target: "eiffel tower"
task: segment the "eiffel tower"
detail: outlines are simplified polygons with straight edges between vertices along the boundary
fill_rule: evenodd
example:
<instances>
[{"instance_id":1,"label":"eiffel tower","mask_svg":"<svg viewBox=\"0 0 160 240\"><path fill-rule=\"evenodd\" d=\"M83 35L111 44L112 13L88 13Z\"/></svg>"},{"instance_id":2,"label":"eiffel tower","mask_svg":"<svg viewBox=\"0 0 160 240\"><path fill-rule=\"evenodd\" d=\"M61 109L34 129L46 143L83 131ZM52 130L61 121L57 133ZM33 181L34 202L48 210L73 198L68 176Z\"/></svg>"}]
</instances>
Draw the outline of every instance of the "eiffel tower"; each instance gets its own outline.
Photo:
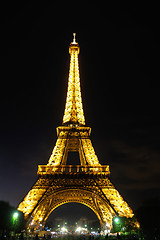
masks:
<instances>
[{"instance_id":1,"label":"eiffel tower","mask_svg":"<svg viewBox=\"0 0 160 240\"><path fill-rule=\"evenodd\" d=\"M28 228L38 228L43 227L47 219L53 210L62 205L67 203L74 202L84 204L94 211L98 218L103 228L111 229L113 217L117 215L128 218L133 217L133 212L126 202L122 197L110 180L110 173L108 165L101 165L95 152L90 138L91 128L86 126L81 95L78 57L80 49L79 45L76 41L74 33L73 41L69 47L70 61L67 96L62 126L57 127L57 135L58 137L55 146L47 164L47 165L38 165L38 179L19 205L18 210L23 212L26 219ZM67 160L68 152L79 152L80 165L67 165Z\"/></svg>"}]
</instances>

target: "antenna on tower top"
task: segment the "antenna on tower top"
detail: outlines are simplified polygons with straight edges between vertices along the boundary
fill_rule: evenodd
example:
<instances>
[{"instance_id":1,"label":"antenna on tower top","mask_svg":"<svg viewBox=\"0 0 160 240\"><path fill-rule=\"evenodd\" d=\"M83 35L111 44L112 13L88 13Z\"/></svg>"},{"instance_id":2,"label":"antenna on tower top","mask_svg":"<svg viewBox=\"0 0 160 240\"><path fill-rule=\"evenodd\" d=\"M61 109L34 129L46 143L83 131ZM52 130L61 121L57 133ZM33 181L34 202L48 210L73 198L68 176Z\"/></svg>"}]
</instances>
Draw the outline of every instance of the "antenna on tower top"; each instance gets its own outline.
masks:
<instances>
[{"instance_id":1,"label":"antenna on tower top","mask_svg":"<svg viewBox=\"0 0 160 240\"><path fill-rule=\"evenodd\" d=\"M73 43L76 43L76 38L75 40L76 33L73 33Z\"/></svg>"}]
</instances>

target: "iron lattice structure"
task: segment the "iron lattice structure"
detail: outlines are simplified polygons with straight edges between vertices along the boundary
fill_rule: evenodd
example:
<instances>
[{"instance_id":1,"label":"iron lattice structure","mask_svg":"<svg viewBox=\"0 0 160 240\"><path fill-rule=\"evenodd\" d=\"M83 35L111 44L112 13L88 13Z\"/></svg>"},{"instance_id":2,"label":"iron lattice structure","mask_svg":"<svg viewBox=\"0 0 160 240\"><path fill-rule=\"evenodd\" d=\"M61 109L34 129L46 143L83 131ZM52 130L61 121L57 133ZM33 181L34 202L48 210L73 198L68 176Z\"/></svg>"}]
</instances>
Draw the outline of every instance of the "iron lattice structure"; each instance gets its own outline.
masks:
<instances>
[{"instance_id":1,"label":"iron lattice structure","mask_svg":"<svg viewBox=\"0 0 160 240\"><path fill-rule=\"evenodd\" d=\"M74 37L74 39L69 48L70 58L70 65L67 96L62 126L57 128L57 141L47 165L38 165L38 179L19 205L17 209L23 212L28 223L28 227L32 227L37 228L45 224L45 222L52 211L59 206L66 203L73 202L84 204L94 211L100 221L101 225L110 228L112 227L112 220L115 215L124 216L128 218L133 216L132 210L124 200L110 180L110 173L108 165L101 165L96 155L90 138L91 128L86 126L81 95L79 69L78 58L80 48ZM67 165L67 157L69 151L78 151L81 165Z\"/></svg>"}]
</instances>

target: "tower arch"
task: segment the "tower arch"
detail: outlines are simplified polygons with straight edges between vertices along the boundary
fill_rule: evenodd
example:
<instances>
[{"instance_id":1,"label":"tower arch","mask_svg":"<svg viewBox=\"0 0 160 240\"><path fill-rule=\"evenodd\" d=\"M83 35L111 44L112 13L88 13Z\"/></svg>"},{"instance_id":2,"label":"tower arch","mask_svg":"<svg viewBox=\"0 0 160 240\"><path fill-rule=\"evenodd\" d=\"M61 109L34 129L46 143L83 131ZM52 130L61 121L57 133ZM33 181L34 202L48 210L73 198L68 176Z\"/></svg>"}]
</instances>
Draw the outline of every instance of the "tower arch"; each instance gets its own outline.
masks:
<instances>
[{"instance_id":1,"label":"tower arch","mask_svg":"<svg viewBox=\"0 0 160 240\"><path fill-rule=\"evenodd\" d=\"M79 203L86 206L92 210L96 215L100 222L101 226L102 226L107 223L108 223L109 226L111 223L112 216L114 212L110 205L106 202L98 192L99 191L94 191L86 189L70 188L66 188L68 189L61 189L53 193L49 194L42 199L37 206L31 216L28 220L28 223L29 227L34 227L34 228L38 227L43 224L44 225L50 215L55 209L64 204L71 203ZM105 216L103 211L105 208Z\"/></svg>"}]
</instances>

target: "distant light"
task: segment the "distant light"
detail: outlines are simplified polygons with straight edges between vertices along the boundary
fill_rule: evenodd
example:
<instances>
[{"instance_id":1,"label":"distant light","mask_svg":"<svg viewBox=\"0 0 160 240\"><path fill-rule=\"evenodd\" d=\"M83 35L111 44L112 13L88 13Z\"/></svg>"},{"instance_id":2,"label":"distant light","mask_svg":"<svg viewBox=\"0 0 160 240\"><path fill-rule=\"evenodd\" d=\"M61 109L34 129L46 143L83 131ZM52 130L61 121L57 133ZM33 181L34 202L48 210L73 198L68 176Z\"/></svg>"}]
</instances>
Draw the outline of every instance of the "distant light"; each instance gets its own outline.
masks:
<instances>
[{"instance_id":1,"label":"distant light","mask_svg":"<svg viewBox=\"0 0 160 240\"><path fill-rule=\"evenodd\" d=\"M117 223L119 222L119 218L117 217L113 220Z\"/></svg>"},{"instance_id":2,"label":"distant light","mask_svg":"<svg viewBox=\"0 0 160 240\"><path fill-rule=\"evenodd\" d=\"M98 232L92 231L91 234L94 235L98 235Z\"/></svg>"},{"instance_id":3,"label":"distant light","mask_svg":"<svg viewBox=\"0 0 160 240\"><path fill-rule=\"evenodd\" d=\"M82 229L83 228L79 227L76 229L76 232L80 232Z\"/></svg>"},{"instance_id":4,"label":"distant light","mask_svg":"<svg viewBox=\"0 0 160 240\"><path fill-rule=\"evenodd\" d=\"M106 227L110 228L110 224L108 223L106 223Z\"/></svg>"},{"instance_id":5,"label":"distant light","mask_svg":"<svg viewBox=\"0 0 160 240\"><path fill-rule=\"evenodd\" d=\"M104 230L104 234L106 235L106 234L110 233L110 229L106 230Z\"/></svg>"},{"instance_id":6,"label":"distant light","mask_svg":"<svg viewBox=\"0 0 160 240\"><path fill-rule=\"evenodd\" d=\"M16 219L18 218L18 212L16 212L13 214L13 218Z\"/></svg>"},{"instance_id":7,"label":"distant light","mask_svg":"<svg viewBox=\"0 0 160 240\"><path fill-rule=\"evenodd\" d=\"M62 227L61 230L63 232L67 232L67 229L64 227Z\"/></svg>"},{"instance_id":8,"label":"distant light","mask_svg":"<svg viewBox=\"0 0 160 240\"><path fill-rule=\"evenodd\" d=\"M139 222L136 222L135 225L137 228L140 228L140 226Z\"/></svg>"}]
</instances>

